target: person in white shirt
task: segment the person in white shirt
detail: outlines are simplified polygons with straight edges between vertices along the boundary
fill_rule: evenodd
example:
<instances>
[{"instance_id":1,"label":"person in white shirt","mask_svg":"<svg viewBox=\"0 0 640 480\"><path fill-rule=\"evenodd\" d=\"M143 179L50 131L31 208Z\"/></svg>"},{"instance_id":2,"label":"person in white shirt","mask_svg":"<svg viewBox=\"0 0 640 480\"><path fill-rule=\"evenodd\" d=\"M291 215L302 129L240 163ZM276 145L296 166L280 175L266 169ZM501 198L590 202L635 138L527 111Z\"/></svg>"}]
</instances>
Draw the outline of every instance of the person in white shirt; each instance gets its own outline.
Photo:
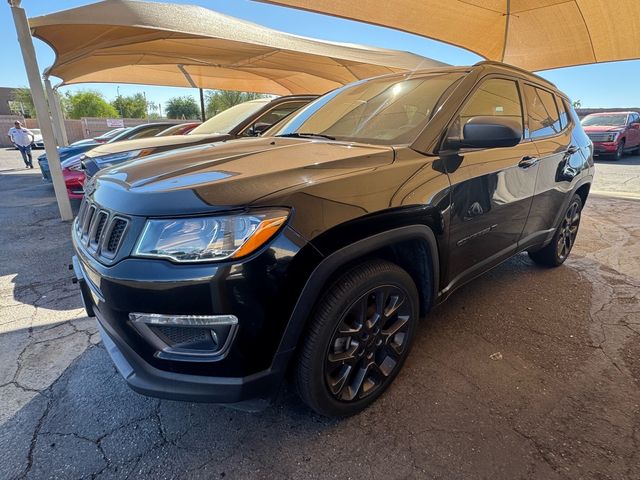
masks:
<instances>
[{"instance_id":1,"label":"person in white shirt","mask_svg":"<svg viewBox=\"0 0 640 480\"><path fill-rule=\"evenodd\" d=\"M15 121L13 126L8 133L13 143L20 151L22 155L26 168L34 169L31 150L31 145L35 137L31 131L23 127L20 121Z\"/></svg>"}]
</instances>

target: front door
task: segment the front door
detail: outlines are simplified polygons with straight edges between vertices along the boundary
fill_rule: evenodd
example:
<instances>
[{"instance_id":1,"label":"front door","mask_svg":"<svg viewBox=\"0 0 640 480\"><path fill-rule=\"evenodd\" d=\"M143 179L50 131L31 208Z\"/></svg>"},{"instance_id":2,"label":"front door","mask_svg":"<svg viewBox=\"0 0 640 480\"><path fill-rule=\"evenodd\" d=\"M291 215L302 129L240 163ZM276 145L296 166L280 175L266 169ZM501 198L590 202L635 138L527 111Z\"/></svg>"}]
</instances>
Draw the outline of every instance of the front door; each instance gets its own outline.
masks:
<instances>
[{"instance_id":1,"label":"front door","mask_svg":"<svg viewBox=\"0 0 640 480\"><path fill-rule=\"evenodd\" d=\"M445 294L458 285L490 268L514 253L528 216L534 190L538 166L536 160L537 152L533 143L524 140L523 112L518 81L495 77L484 80L469 98L453 123L449 136L461 135L463 125L471 118L478 116L502 116L519 123L523 134L523 141L516 147L484 149L464 149L451 156L444 155L443 159L451 184L451 199L448 270L446 276L448 283L444 290Z\"/></svg>"}]
</instances>

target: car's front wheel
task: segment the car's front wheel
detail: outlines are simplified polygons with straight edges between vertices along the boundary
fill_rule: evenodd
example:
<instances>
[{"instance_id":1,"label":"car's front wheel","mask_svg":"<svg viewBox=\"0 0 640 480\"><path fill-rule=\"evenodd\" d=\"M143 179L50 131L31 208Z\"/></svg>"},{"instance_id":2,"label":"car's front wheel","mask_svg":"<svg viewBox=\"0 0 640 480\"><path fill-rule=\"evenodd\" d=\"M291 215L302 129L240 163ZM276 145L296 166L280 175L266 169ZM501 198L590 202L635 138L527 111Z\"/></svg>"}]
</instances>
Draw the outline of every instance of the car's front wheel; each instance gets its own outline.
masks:
<instances>
[{"instance_id":1,"label":"car's front wheel","mask_svg":"<svg viewBox=\"0 0 640 480\"><path fill-rule=\"evenodd\" d=\"M352 268L337 279L324 293L312 318L302 345L296 370L296 382L298 393L305 403L322 415L340 417L355 414L373 403L389 386L400 370L409 352L419 315L417 289L410 275L397 265L383 260L371 260Z\"/></svg>"},{"instance_id":2,"label":"car's front wheel","mask_svg":"<svg viewBox=\"0 0 640 480\"><path fill-rule=\"evenodd\" d=\"M615 160L619 160L618 161L622 159L624 155L625 144L625 140L621 140L618 145L618 146L614 155Z\"/></svg>"},{"instance_id":3,"label":"car's front wheel","mask_svg":"<svg viewBox=\"0 0 640 480\"><path fill-rule=\"evenodd\" d=\"M546 266L559 266L567 259L574 245L579 227L583 205L581 197L575 193L571 200L559 227L556 231L552 240L549 244L540 250L528 252L529 256L535 263Z\"/></svg>"}]
</instances>

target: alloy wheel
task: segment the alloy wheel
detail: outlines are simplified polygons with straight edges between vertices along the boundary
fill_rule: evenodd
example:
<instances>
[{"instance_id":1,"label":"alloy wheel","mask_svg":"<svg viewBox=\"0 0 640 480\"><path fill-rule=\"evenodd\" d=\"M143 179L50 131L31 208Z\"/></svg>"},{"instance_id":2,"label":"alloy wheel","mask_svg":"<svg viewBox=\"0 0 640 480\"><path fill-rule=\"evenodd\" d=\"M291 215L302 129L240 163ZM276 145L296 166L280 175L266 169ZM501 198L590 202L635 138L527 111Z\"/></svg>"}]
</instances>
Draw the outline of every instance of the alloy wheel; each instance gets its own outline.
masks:
<instances>
[{"instance_id":1,"label":"alloy wheel","mask_svg":"<svg viewBox=\"0 0 640 480\"><path fill-rule=\"evenodd\" d=\"M576 238L580 221L581 212L580 211L580 205L574 201L569 207L561 225L557 243L557 254L559 259L564 260L569 254L572 248Z\"/></svg>"},{"instance_id":2,"label":"alloy wheel","mask_svg":"<svg viewBox=\"0 0 640 480\"><path fill-rule=\"evenodd\" d=\"M383 285L373 289L359 298L347 311L336 328L328 348L325 361L325 382L332 396L341 401L349 402L367 397L381 387L401 362L401 358L409 342L408 330L410 326L412 307L406 293L397 286Z\"/></svg>"}]
</instances>

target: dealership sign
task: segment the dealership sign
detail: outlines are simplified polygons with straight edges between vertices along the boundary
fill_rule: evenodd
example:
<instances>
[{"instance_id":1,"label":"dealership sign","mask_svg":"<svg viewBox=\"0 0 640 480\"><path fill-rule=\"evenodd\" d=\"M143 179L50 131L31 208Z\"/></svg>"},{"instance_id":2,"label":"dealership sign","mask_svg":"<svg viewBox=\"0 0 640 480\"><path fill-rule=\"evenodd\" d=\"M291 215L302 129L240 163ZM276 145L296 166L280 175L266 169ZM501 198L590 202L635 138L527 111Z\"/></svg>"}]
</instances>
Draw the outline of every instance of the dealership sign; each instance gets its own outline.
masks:
<instances>
[{"instance_id":1,"label":"dealership sign","mask_svg":"<svg viewBox=\"0 0 640 480\"><path fill-rule=\"evenodd\" d=\"M117 119L108 119L106 120L107 124L107 127L114 128L120 128L124 127L124 123L123 119L119 118Z\"/></svg>"}]
</instances>

